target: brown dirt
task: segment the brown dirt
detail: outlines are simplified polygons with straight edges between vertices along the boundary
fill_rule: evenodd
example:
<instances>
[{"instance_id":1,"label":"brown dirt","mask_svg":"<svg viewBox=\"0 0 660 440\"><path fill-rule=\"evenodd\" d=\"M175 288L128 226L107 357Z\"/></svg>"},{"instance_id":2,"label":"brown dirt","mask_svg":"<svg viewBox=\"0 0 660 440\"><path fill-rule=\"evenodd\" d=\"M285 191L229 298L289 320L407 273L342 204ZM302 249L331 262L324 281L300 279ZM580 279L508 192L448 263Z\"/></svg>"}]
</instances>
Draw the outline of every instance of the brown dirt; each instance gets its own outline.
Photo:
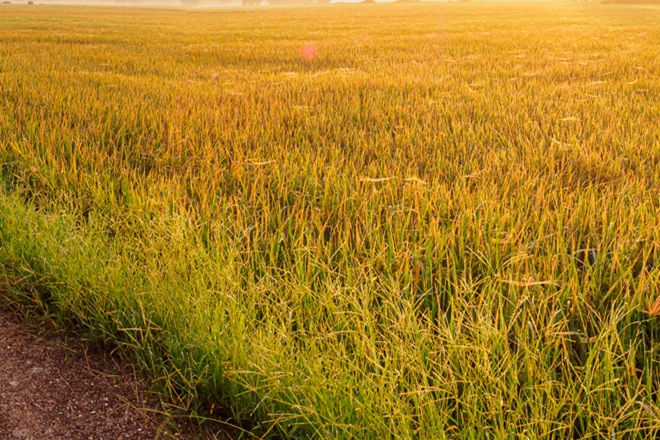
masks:
<instances>
[{"instance_id":1,"label":"brown dirt","mask_svg":"<svg viewBox=\"0 0 660 440\"><path fill-rule=\"evenodd\" d=\"M89 353L84 345L67 342L52 332L45 336L40 336L25 327L15 316L0 310L0 440L58 440L62 439L77 440L115 440L190 439L203 437L196 425L190 421L182 423L172 431L172 422L158 413L156 404L148 399L137 377L128 368L97 354Z\"/></svg>"}]
</instances>

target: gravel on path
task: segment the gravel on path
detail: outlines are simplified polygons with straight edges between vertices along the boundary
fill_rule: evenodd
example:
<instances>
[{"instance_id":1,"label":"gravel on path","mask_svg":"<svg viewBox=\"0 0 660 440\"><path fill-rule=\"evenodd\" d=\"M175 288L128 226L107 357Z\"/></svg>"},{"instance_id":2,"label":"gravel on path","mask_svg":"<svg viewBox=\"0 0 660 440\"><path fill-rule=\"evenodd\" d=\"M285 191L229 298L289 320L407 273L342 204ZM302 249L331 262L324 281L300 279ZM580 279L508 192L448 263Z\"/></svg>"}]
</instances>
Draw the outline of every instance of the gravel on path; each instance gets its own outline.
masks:
<instances>
[{"instance_id":1,"label":"gravel on path","mask_svg":"<svg viewBox=\"0 0 660 440\"><path fill-rule=\"evenodd\" d=\"M123 440L186 439L198 438L199 432L193 424L182 424L174 435L169 432L168 424L155 411L156 406L146 398L143 389L134 375L129 374L117 364L103 359L102 355L87 353L82 347L67 343L57 336L49 335L47 339L26 328L15 316L7 312L0 311L0 440L79 440Z\"/></svg>"}]
</instances>

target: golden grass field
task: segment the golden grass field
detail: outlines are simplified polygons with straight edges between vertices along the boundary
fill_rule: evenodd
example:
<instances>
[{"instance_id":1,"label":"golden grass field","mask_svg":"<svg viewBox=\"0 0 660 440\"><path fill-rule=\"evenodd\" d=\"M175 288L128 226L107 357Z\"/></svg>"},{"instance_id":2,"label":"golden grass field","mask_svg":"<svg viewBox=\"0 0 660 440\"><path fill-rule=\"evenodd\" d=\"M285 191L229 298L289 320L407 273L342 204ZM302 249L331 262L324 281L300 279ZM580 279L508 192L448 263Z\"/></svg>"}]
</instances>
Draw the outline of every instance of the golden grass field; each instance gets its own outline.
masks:
<instances>
[{"instance_id":1,"label":"golden grass field","mask_svg":"<svg viewBox=\"0 0 660 440\"><path fill-rule=\"evenodd\" d=\"M242 427L246 437L341 439L656 438L660 433L660 266L660 130L660 6L581 4L455 3L198 10L179 9L0 5L0 282L4 302L41 315L126 356L151 376L170 407Z\"/></svg>"}]
</instances>

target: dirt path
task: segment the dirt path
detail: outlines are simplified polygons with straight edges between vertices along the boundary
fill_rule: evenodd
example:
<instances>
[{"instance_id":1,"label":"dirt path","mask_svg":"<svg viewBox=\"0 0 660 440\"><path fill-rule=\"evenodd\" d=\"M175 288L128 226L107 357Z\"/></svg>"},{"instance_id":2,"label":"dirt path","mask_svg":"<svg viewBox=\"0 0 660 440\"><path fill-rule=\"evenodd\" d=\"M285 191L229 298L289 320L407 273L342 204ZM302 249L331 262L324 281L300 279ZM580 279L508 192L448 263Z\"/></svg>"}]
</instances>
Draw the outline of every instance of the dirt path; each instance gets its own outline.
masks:
<instances>
[{"instance_id":1,"label":"dirt path","mask_svg":"<svg viewBox=\"0 0 660 440\"><path fill-rule=\"evenodd\" d=\"M99 355L86 355L82 349L49 336L47 340L28 330L10 314L0 311L0 440L22 439L27 440L90 440L144 440L176 438L185 439L198 438L199 434L193 425L179 427L179 432L173 435L163 428L162 416L160 428L144 397L135 378L113 365L103 361Z\"/></svg>"}]
</instances>

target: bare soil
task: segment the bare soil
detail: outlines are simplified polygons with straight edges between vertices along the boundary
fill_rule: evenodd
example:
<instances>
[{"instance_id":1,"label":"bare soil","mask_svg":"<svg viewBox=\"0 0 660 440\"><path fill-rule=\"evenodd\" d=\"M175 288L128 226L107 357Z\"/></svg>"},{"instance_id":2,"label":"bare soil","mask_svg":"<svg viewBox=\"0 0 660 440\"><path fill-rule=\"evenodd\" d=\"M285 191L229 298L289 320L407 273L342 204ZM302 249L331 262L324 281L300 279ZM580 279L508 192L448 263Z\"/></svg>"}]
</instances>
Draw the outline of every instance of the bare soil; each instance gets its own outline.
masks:
<instances>
[{"instance_id":1,"label":"bare soil","mask_svg":"<svg viewBox=\"0 0 660 440\"><path fill-rule=\"evenodd\" d=\"M52 331L42 336L27 328L13 315L0 309L0 440L51 440L70 439L119 440L188 439L208 437L201 434L196 424L188 420L175 425L158 412L156 401L148 399L140 380L125 366L99 353L92 353L81 343L66 342Z\"/></svg>"}]
</instances>

